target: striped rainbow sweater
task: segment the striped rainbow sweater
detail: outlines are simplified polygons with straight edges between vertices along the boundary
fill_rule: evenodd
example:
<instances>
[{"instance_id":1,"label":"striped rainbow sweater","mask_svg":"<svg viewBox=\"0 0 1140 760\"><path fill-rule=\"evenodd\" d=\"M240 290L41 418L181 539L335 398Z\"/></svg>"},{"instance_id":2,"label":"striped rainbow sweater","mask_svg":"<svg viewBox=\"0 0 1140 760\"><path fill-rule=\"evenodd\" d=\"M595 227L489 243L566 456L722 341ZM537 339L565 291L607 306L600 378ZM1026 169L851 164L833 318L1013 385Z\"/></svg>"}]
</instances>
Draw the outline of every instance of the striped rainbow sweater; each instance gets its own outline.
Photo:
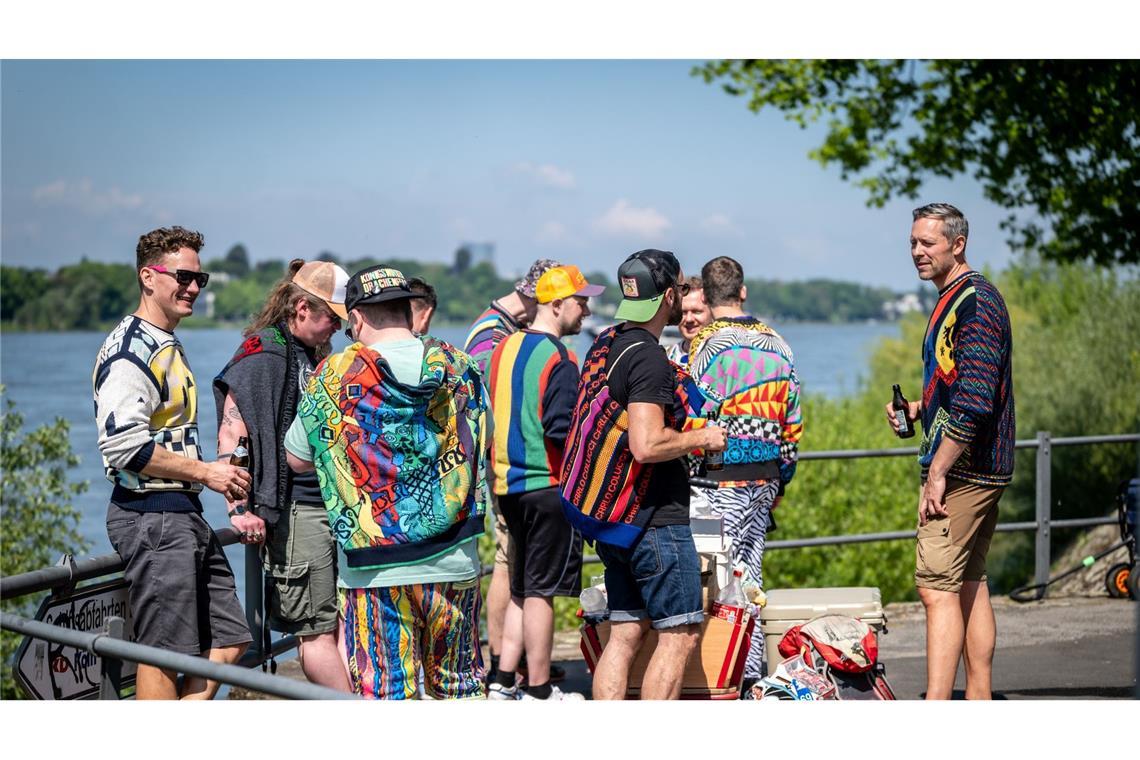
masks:
<instances>
[{"instance_id":1,"label":"striped rainbow sweater","mask_svg":"<svg viewBox=\"0 0 1140 760\"><path fill-rule=\"evenodd\" d=\"M970 271L945 286L929 319L923 346L924 382L922 401L923 440L920 447L919 462L925 477L942 437L947 436L968 446L948 474L952 477L981 485L1004 486L1011 482L1014 462L1015 421L1012 376L1012 338L1008 312L999 291L979 273Z\"/></svg>"},{"instance_id":2,"label":"striped rainbow sweater","mask_svg":"<svg viewBox=\"0 0 1140 760\"><path fill-rule=\"evenodd\" d=\"M491 357L488 369L488 381L494 420L493 444L494 490L496 495L524 493L557 486L565 441L576 396L579 377L577 356L550 334L524 329L507 337L498 344Z\"/></svg>"}]
</instances>

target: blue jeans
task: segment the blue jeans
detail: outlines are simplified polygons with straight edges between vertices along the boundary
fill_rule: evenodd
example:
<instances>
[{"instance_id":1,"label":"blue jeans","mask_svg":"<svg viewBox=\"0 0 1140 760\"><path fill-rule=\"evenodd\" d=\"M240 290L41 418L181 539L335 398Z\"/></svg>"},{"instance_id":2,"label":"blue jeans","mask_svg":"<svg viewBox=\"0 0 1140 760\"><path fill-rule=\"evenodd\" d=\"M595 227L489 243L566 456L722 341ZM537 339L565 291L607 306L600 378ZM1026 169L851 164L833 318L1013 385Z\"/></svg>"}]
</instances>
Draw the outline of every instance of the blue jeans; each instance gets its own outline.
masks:
<instances>
[{"instance_id":1,"label":"blue jeans","mask_svg":"<svg viewBox=\"0 0 1140 760\"><path fill-rule=\"evenodd\" d=\"M605 566L605 578L611 622L630 622L649 619L654 629L665 629L702 622L704 618L699 558L696 552L690 526L686 524L648 528L636 544L627 549L597 543L597 553Z\"/></svg>"}]
</instances>

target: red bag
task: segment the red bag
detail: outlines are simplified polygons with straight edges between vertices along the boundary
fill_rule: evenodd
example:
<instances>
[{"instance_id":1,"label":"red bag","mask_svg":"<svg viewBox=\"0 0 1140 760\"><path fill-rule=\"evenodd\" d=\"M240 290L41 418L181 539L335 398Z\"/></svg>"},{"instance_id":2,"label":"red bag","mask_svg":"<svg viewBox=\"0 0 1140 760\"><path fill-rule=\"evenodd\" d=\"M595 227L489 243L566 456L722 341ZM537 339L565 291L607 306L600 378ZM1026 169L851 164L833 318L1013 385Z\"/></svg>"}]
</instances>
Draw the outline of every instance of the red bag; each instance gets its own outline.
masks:
<instances>
[{"instance_id":1,"label":"red bag","mask_svg":"<svg viewBox=\"0 0 1140 760\"><path fill-rule=\"evenodd\" d=\"M849 616L830 614L814 618L806 623L789 629L780 640L777 650L786 658L802 653L806 661L813 667L820 669L814 655L821 657L832 670L854 674L867 672L875 666L878 652L876 636L867 624Z\"/></svg>"}]
</instances>

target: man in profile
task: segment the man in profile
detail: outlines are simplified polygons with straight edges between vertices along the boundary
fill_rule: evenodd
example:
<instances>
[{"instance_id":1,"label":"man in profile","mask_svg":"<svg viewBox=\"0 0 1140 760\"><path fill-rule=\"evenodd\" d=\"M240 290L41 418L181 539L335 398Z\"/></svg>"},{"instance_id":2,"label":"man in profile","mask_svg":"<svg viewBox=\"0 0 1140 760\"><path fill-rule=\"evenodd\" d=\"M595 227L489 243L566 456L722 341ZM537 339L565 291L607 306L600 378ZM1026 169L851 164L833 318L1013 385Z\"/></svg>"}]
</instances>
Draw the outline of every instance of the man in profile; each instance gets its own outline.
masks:
<instances>
[{"instance_id":1,"label":"man in profile","mask_svg":"<svg viewBox=\"0 0 1140 760\"><path fill-rule=\"evenodd\" d=\"M927 699L950 699L960 659L965 661L967 699L991 699L992 663L996 639L996 627L986 580L986 557L998 518L998 501L1013 478L1015 427L1012 370L1012 338L1008 311L998 289L965 261L969 225L962 211L947 203L933 203L914 209L910 243L911 260L921 280L933 282L940 296L929 320L922 350L924 370L922 399L911 403L906 415L911 422L921 417L924 434L919 455L923 483L918 508L915 582L927 616ZM897 433L898 422L889 403L885 406L889 424Z\"/></svg>"},{"instance_id":2,"label":"man in profile","mask_svg":"<svg viewBox=\"0 0 1140 760\"><path fill-rule=\"evenodd\" d=\"M610 638L594 671L593 692L594 699L624 699L630 668L651 626L658 632L658 642L646 670L641 689L642 699L676 699L680 695L683 670L698 642L699 627L704 618L699 562L689 521L689 475L683 458L694 449L723 450L725 443L724 431L715 424L681 432L700 395L685 372L669 362L659 340L663 328L680 322L682 299L688 290L678 261L671 252L649 249L630 255L617 271L623 298L615 315L624 322L601 332L587 355L567 439L560 480L565 515L586 538L595 540L599 558L603 561L611 625Z\"/></svg>"},{"instance_id":3,"label":"man in profile","mask_svg":"<svg viewBox=\"0 0 1140 760\"><path fill-rule=\"evenodd\" d=\"M537 259L509 294L492 300L489 306L475 321L465 342L464 350L474 361L486 384L490 358L495 348L503 339L530 324L537 310L536 289L539 279L547 270L561 264L551 259ZM488 644L491 662L487 672L489 685L497 672L502 646L502 633L505 615L510 599L509 569L513 548L506 522L497 507L497 499L492 492L491 501L496 543L492 575L487 594L487 622ZM565 677L565 671L557 665L551 665L551 679L557 682ZM521 673L526 669L525 656L519 667ZM488 478L493 478L493 473L488 473Z\"/></svg>"},{"instance_id":4,"label":"man in profile","mask_svg":"<svg viewBox=\"0 0 1140 760\"><path fill-rule=\"evenodd\" d=\"M204 486L234 501L247 499L252 484L248 472L225 462L202 462L198 436L198 386L174 329L190 314L210 276L201 269L199 252L204 243L201 234L177 226L153 230L141 236L136 247L136 272L141 294L137 310L122 319L102 344L93 373L94 400L99 446L108 480L114 484L107 513L107 537L124 562L136 642L174 652L204 657L213 662L231 664L238 660L252 639L237 597L233 573L215 533L203 516L199 495ZM137 699L212 699L219 687L219 682L188 675L179 686L177 672L139 662L136 681Z\"/></svg>"},{"instance_id":5,"label":"man in profile","mask_svg":"<svg viewBox=\"0 0 1140 760\"><path fill-rule=\"evenodd\" d=\"M422 297L410 300L413 320L412 331L417 335L426 335L430 330L431 322L437 307L437 296L435 288L421 277L410 277L407 282L412 292L420 295Z\"/></svg>"},{"instance_id":6,"label":"man in profile","mask_svg":"<svg viewBox=\"0 0 1140 760\"><path fill-rule=\"evenodd\" d=\"M531 325L505 338L493 352L488 375L495 420L493 439L494 489L515 548L510 577L511 603L506 613L499 668L489 686L489 699L581 700L581 694L564 692L551 684L550 675L555 596L576 597L581 592L582 538L563 517L558 487L563 450L579 380L578 359L561 339L580 333L583 319L589 315L588 297L599 295L605 288L589 284L576 265L549 268L536 283L537 313ZM524 650L528 661L527 681L521 689L515 684L517 666Z\"/></svg>"}]
</instances>

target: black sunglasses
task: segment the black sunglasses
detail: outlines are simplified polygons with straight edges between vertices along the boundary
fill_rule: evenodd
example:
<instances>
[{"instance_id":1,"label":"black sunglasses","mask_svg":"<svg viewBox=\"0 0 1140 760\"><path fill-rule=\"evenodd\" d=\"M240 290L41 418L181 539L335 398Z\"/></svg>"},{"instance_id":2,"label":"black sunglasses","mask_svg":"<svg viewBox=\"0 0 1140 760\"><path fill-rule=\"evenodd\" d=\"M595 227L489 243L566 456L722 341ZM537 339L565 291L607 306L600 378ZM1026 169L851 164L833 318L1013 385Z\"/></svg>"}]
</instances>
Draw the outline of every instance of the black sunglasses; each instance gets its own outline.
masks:
<instances>
[{"instance_id":1,"label":"black sunglasses","mask_svg":"<svg viewBox=\"0 0 1140 760\"><path fill-rule=\"evenodd\" d=\"M160 265L155 265L147 267L160 273L167 274L175 277L176 281L179 286L185 287L189 286L191 282L196 282L199 288L204 288L206 287L210 277L209 273L178 269L173 272Z\"/></svg>"},{"instance_id":2,"label":"black sunglasses","mask_svg":"<svg viewBox=\"0 0 1140 760\"><path fill-rule=\"evenodd\" d=\"M691 290L691 285L687 282L681 282L676 284L679 294L682 298L690 294Z\"/></svg>"}]
</instances>

